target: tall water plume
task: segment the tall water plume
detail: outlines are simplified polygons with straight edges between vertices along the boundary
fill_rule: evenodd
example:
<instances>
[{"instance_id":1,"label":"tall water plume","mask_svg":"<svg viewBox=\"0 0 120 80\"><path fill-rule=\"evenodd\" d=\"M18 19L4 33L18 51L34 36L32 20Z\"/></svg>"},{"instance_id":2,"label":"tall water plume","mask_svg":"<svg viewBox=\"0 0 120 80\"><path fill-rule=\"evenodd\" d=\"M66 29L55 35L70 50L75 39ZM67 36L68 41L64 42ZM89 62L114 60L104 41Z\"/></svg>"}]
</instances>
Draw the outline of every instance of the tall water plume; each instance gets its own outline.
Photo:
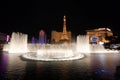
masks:
<instances>
[{"instance_id":1,"label":"tall water plume","mask_svg":"<svg viewBox=\"0 0 120 80\"><path fill-rule=\"evenodd\" d=\"M76 46L77 52L83 53L84 51L84 53L88 52L86 53L90 52L90 47L89 40L89 36L85 35L78 35L77 38L77 43L76 41L77 45Z\"/></svg>"},{"instance_id":2,"label":"tall water plume","mask_svg":"<svg viewBox=\"0 0 120 80\"><path fill-rule=\"evenodd\" d=\"M28 35L26 34L21 33L17 32L18 33L13 32L11 38L9 48L8 52L9 50L9 53L23 53L28 52L27 45L27 41Z\"/></svg>"},{"instance_id":3,"label":"tall water plume","mask_svg":"<svg viewBox=\"0 0 120 80\"><path fill-rule=\"evenodd\" d=\"M87 35L78 35L77 38L77 43L76 41L77 47L76 45L77 52L84 53L110 53L117 52L119 51L110 50L106 50L103 45L99 44L90 44L89 41L89 36Z\"/></svg>"}]
</instances>

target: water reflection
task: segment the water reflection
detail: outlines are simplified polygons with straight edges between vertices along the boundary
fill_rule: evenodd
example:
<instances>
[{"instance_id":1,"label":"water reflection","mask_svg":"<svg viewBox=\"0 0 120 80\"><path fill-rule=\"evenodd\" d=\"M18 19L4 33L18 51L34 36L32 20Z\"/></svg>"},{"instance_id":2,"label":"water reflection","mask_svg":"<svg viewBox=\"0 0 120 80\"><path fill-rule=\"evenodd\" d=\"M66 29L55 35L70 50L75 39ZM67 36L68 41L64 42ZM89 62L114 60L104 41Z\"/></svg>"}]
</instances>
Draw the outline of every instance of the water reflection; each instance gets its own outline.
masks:
<instances>
[{"instance_id":1,"label":"water reflection","mask_svg":"<svg viewBox=\"0 0 120 80\"><path fill-rule=\"evenodd\" d=\"M5 52L0 52L0 80L35 80L119 80L119 72L120 68L116 66L120 66L120 55L119 53L107 54L96 54L86 55L86 57L82 59L79 60L67 61L53 62L55 61L47 62L25 60L21 59L20 54L9 54Z\"/></svg>"},{"instance_id":2,"label":"water reflection","mask_svg":"<svg viewBox=\"0 0 120 80\"><path fill-rule=\"evenodd\" d=\"M117 66L116 69L115 76L115 80L120 80L120 66Z\"/></svg>"},{"instance_id":3,"label":"water reflection","mask_svg":"<svg viewBox=\"0 0 120 80\"><path fill-rule=\"evenodd\" d=\"M36 62L30 61L29 63L29 60L26 64L25 71L24 79L22 80L37 80L39 75L37 75L37 66Z\"/></svg>"},{"instance_id":4,"label":"water reflection","mask_svg":"<svg viewBox=\"0 0 120 80\"><path fill-rule=\"evenodd\" d=\"M8 56L5 54L1 54L1 51L0 53L0 80L4 79L5 75L7 70L6 71L7 65Z\"/></svg>"},{"instance_id":5,"label":"water reflection","mask_svg":"<svg viewBox=\"0 0 120 80\"><path fill-rule=\"evenodd\" d=\"M22 80L24 76L25 72L26 62L23 61L19 58L20 54L9 54L5 52L2 53L5 54L8 56L7 65L7 69L5 78L6 80L9 79L13 79L18 80L16 79Z\"/></svg>"},{"instance_id":6,"label":"water reflection","mask_svg":"<svg viewBox=\"0 0 120 80\"><path fill-rule=\"evenodd\" d=\"M114 74L115 72L115 67L118 65L120 56L119 54L112 54L108 53L110 54L94 54L91 59L92 59L91 63L93 64L91 64L92 68L91 70L93 70L92 73L93 71L92 75L93 73L93 78L96 80L115 80Z\"/></svg>"}]
</instances>

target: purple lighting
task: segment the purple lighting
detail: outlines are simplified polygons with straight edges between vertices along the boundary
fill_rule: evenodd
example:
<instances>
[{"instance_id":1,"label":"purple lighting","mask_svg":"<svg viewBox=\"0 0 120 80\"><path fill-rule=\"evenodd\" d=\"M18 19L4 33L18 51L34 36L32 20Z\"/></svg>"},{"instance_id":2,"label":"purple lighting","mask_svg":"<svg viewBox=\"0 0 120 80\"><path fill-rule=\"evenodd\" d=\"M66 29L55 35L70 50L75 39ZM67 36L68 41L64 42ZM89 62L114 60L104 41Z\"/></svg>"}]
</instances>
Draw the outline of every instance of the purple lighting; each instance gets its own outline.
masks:
<instances>
[{"instance_id":1,"label":"purple lighting","mask_svg":"<svg viewBox=\"0 0 120 80\"><path fill-rule=\"evenodd\" d=\"M39 35L39 43L41 44L45 44L46 42L46 35L44 31L45 30L40 30Z\"/></svg>"},{"instance_id":2,"label":"purple lighting","mask_svg":"<svg viewBox=\"0 0 120 80\"><path fill-rule=\"evenodd\" d=\"M6 37L6 38L7 43L10 39L10 36L8 34Z\"/></svg>"},{"instance_id":3,"label":"purple lighting","mask_svg":"<svg viewBox=\"0 0 120 80\"><path fill-rule=\"evenodd\" d=\"M34 37L32 37L32 42L33 44L37 43L37 39Z\"/></svg>"}]
</instances>

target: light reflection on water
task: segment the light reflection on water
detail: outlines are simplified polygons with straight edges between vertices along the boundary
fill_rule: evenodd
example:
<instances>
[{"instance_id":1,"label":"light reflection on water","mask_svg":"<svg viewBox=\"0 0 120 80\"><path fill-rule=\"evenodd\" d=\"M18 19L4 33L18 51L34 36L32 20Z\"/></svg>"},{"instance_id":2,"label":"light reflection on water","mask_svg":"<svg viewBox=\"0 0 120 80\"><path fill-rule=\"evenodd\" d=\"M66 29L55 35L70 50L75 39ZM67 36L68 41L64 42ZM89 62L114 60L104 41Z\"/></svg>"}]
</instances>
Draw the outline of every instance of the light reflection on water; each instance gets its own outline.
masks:
<instances>
[{"instance_id":1,"label":"light reflection on water","mask_svg":"<svg viewBox=\"0 0 120 80\"><path fill-rule=\"evenodd\" d=\"M68 61L54 62L34 61L24 60L19 56L22 54L9 54L6 52L0 52L0 80L35 80L70 80L109 80L116 80L114 79L114 75L116 67L116 66L120 66L120 55L119 53L115 53L101 54L96 54L86 55L86 57L82 59L78 60Z\"/></svg>"}]
</instances>

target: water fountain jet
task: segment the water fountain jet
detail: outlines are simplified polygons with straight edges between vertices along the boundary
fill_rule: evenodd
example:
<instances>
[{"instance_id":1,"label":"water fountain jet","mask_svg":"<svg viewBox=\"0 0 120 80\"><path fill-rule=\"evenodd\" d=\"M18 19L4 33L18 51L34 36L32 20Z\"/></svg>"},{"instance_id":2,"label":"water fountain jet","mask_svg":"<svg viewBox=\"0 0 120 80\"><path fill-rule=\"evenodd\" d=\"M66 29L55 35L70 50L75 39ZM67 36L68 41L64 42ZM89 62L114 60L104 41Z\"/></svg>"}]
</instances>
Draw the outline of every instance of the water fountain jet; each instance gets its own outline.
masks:
<instances>
[{"instance_id":1,"label":"water fountain jet","mask_svg":"<svg viewBox=\"0 0 120 80\"><path fill-rule=\"evenodd\" d=\"M28 44L27 41L27 35L25 34L19 33L15 33L13 32L11 40L10 45L6 47L4 47L4 50L8 50L9 53L26 53L21 55L23 56L21 57L32 60L47 61L56 61L73 60L80 59L84 57L84 54L83 53L111 53L111 52L114 53L119 51L115 51L111 50L107 51L102 45L97 44L91 45L93 44L89 44L89 36L83 35L81 35L77 36L77 41L76 43L66 44L46 44L42 45L38 44Z\"/></svg>"}]
</instances>

